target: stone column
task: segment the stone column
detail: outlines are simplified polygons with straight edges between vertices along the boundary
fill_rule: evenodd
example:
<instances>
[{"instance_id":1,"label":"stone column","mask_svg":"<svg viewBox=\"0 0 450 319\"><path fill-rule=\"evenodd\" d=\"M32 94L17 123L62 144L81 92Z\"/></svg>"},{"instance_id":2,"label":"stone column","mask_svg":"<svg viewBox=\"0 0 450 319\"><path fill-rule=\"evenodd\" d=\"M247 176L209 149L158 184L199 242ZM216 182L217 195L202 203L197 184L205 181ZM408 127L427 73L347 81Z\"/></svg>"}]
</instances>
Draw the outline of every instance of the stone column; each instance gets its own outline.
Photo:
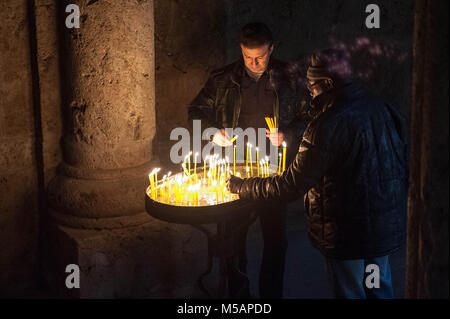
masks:
<instances>
[{"instance_id":1,"label":"stone column","mask_svg":"<svg viewBox=\"0 0 450 319\"><path fill-rule=\"evenodd\" d=\"M154 46L153 1L116 1L112 2L81 0L76 1L71 0L66 2L79 5L81 15L80 28L67 29L62 18L59 22L63 43L61 58L63 62L63 102L64 134L62 142L63 158L58 176L52 180L48 187L51 214L59 224L77 228L117 228L144 223L148 217L144 210L143 193L148 182L147 175L151 169L152 143L155 135L154 82ZM61 5L60 10L64 17L70 13L64 13L65 5Z\"/></svg>"},{"instance_id":2,"label":"stone column","mask_svg":"<svg viewBox=\"0 0 450 319\"><path fill-rule=\"evenodd\" d=\"M153 278L144 269L149 269L148 260L142 265L143 254L156 251L147 248L155 243L154 221L144 210L144 196L152 164L152 145L155 134L154 24L153 15L153 1L128 1L58 0L58 27L61 36L62 88L63 136L61 143L63 150L63 159L56 176L48 185L49 211L53 221L48 231L45 262L47 282L64 296L75 297L127 297L139 295L145 276ZM80 10L80 28L67 29L65 25L66 14L65 9L67 4L77 4ZM80 288L67 289L65 268L69 264L77 264L81 271Z\"/></svg>"},{"instance_id":3,"label":"stone column","mask_svg":"<svg viewBox=\"0 0 450 319\"><path fill-rule=\"evenodd\" d=\"M411 162L408 213L408 238L407 247L406 298L448 298L449 294L448 262L449 254L449 237L448 218L449 208L448 193L449 189L448 168L448 148L449 144L448 109L448 29L448 1L416 0L415 5L415 14L413 74L413 101L411 117Z\"/></svg>"}]
</instances>

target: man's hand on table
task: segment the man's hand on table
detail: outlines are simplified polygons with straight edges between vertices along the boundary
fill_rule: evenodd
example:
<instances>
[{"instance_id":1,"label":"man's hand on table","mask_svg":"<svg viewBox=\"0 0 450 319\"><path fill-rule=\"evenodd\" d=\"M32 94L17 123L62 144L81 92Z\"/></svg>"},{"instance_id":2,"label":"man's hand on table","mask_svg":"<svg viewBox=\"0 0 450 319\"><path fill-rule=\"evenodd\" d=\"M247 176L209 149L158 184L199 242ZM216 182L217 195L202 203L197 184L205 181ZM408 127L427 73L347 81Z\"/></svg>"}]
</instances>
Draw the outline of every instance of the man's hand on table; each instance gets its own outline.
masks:
<instances>
[{"instance_id":1,"label":"man's hand on table","mask_svg":"<svg viewBox=\"0 0 450 319\"><path fill-rule=\"evenodd\" d=\"M239 191L244 179L241 178L233 175L231 175L226 181L226 186L228 190L232 193L239 194Z\"/></svg>"}]
</instances>

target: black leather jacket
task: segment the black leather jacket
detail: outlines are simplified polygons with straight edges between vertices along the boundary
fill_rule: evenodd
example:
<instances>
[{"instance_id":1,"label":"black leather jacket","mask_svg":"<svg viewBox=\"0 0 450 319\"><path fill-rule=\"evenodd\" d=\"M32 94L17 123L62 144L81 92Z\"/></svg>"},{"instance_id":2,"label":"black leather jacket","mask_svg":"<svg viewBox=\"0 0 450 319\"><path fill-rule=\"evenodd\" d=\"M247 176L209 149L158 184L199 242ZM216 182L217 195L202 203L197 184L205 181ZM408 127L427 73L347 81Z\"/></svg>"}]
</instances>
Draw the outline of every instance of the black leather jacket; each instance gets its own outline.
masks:
<instances>
[{"instance_id":1,"label":"black leather jacket","mask_svg":"<svg viewBox=\"0 0 450 319\"><path fill-rule=\"evenodd\" d=\"M387 255L403 245L405 237L408 165L407 138L405 119L397 106L368 95L356 85L350 84L340 90L339 96L333 105L313 119L306 129L298 152L293 162L283 174L268 178L251 178L244 180L238 193L242 199L278 199L282 201L299 198L305 194L305 205L309 236L314 246L326 256L341 259L359 259Z\"/></svg>"},{"instance_id":2,"label":"black leather jacket","mask_svg":"<svg viewBox=\"0 0 450 319\"><path fill-rule=\"evenodd\" d=\"M240 80L245 71L242 59L212 72L204 87L194 99L188 107L188 117L191 126L193 120L198 119L202 119L202 127L236 128L241 110L241 103ZM279 130L284 133L288 145L292 145L299 144L304 130L310 119L303 116L306 113L300 109L299 100L296 94L296 90L292 78L288 75L287 68L287 64L281 61L271 58L267 69L274 94L273 115L277 117Z\"/></svg>"}]
</instances>

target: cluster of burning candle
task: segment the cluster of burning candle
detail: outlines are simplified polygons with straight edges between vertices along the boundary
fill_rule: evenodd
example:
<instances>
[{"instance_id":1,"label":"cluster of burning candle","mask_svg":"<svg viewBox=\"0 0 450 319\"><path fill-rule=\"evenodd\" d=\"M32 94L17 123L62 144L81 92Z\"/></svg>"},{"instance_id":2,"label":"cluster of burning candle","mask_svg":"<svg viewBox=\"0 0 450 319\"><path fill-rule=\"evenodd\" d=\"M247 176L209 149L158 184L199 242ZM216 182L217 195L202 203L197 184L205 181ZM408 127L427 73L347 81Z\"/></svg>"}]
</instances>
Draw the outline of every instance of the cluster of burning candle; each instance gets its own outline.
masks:
<instances>
[{"instance_id":1,"label":"cluster of burning candle","mask_svg":"<svg viewBox=\"0 0 450 319\"><path fill-rule=\"evenodd\" d=\"M197 170L198 159L198 153L186 155L182 164L182 173L171 176L171 171L158 182L158 174L161 168L155 168L149 175L150 186L147 191L149 196L153 199L161 202L179 206L197 206L214 205L227 202L238 199L238 195L230 193L226 188L225 181L231 174L241 177L245 174L247 178L253 176L268 177L270 174L269 158L266 155L263 160L259 161L259 151L256 147L256 164L252 160L252 145L248 142L245 166L245 173L243 165L236 165L236 146L234 146L233 159L233 169L230 168L230 162L228 157L223 158L219 158L219 155L208 155L203 162L203 170ZM283 142L283 154L279 153L278 174L285 170L286 152L286 144ZM191 156L193 159L193 165L191 165Z\"/></svg>"},{"instance_id":2,"label":"cluster of burning candle","mask_svg":"<svg viewBox=\"0 0 450 319\"><path fill-rule=\"evenodd\" d=\"M170 172L159 181L157 176L160 169L156 168L149 174L150 186L148 193L152 199L165 203L184 206L192 206L213 205L230 201L238 198L238 196L229 192L226 188L225 182L227 177L233 172L229 170L230 164L229 159L219 159L218 156L209 156L204 163L203 173L197 170L197 160L196 162L197 153L194 159L194 169L191 170L190 158L192 153L186 156L182 166L183 172L172 176ZM206 163L209 162L208 169Z\"/></svg>"}]
</instances>

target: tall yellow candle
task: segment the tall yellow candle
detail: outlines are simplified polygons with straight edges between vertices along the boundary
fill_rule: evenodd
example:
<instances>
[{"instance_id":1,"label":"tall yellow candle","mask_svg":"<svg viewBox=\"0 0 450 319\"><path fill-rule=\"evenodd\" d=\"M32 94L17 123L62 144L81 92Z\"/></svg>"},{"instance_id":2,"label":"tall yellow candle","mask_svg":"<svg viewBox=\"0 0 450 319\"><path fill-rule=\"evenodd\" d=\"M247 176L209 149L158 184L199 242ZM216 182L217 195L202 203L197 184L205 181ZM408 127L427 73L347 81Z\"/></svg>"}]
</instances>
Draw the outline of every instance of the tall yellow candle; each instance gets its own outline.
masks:
<instances>
[{"instance_id":1,"label":"tall yellow candle","mask_svg":"<svg viewBox=\"0 0 450 319\"><path fill-rule=\"evenodd\" d=\"M260 161L261 171L261 177L265 177L265 171L264 160L262 160Z\"/></svg>"},{"instance_id":2,"label":"tall yellow candle","mask_svg":"<svg viewBox=\"0 0 450 319\"><path fill-rule=\"evenodd\" d=\"M204 160L203 175L203 179L207 178L206 177L206 163L208 156L206 156Z\"/></svg>"},{"instance_id":3,"label":"tall yellow candle","mask_svg":"<svg viewBox=\"0 0 450 319\"><path fill-rule=\"evenodd\" d=\"M196 173L197 164L197 160L198 152L196 152L194 156L194 173Z\"/></svg>"},{"instance_id":4,"label":"tall yellow candle","mask_svg":"<svg viewBox=\"0 0 450 319\"><path fill-rule=\"evenodd\" d=\"M246 168L248 166L249 152L249 143L247 143L246 158Z\"/></svg>"},{"instance_id":5,"label":"tall yellow candle","mask_svg":"<svg viewBox=\"0 0 450 319\"><path fill-rule=\"evenodd\" d=\"M158 168L156 171L154 176L155 180L155 199L157 198L158 194L158 189L157 191L158 184L157 173L158 173L160 169Z\"/></svg>"},{"instance_id":6,"label":"tall yellow candle","mask_svg":"<svg viewBox=\"0 0 450 319\"><path fill-rule=\"evenodd\" d=\"M167 194L169 198L171 191L171 186L170 179L171 171L169 171L168 176L168 188L167 192L169 194Z\"/></svg>"},{"instance_id":7,"label":"tall yellow candle","mask_svg":"<svg viewBox=\"0 0 450 319\"><path fill-rule=\"evenodd\" d=\"M148 175L150 184L152 187L153 189L153 180L152 173L151 173Z\"/></svg>"},{"instance_id":8,"label":"tall yellow candle","mask_svg":"<svg viewBox=\"0 0 450 319\"><path fill-rule=\"evenodd\" d=\"M196 184L194 190L194 206L198 206L199 202L199 184Z\"/></svg>"},{"instance_id":9,"label":"tall yellow candle","mask_svg":"<svg viewBox=\"0 0 450 319\"><path fill-rule=\"evenodd\" d=\"M194 174L195 178L194 176L195 180L195 183L197 183L197 178L198 180L197 173L197 159L198 153L196 152L194 156L194 172L195 176Z\"/></svg>"},{"instance_id":10,"label":"tall yellow candle","mask_svg":"<svg viewBox=\"0 0 450 319\"><path fill-rule=\"evenodd\" d=\"M259 165L261 168L261 177L264 177L263 172L264 172L263 169L263 164L261 160L259 163Z\"/></svg>"},{"instance_id":11,"label":"tall yellow candle","mask_svg":"<svg viewBox=\"0 0 450 319\"><path fill-rule=\"evenodd\" d=\"M161 191L160 189L161 196L161 200L164 201L165 193L165 188L166 184L165 184L167 176L168 175L164 175L162 180Z\"/></svg>"},{"instance_id":12,"label":"tall yellow candle","mask_svg":"<svg viewBox=\"0 0 450 319\"><path fill-rule=\"evenodd\" d=\"M250 177L249 168L247 165L246 170L247 174L247 178L249 178Z\"/></svg>"},{"instance_id":13,"label":"tall yellow candle","mask_svg":"<svg viewBox=\"0 0 450 319\"><path fill-rule=\"evenodd\" d=\"M250 170L251 176L253 176L253 172L252 157L252 146L250 143L250 160L249 158L250 166Z\"/></svg>"},{"instance_id":14,"label":"tall yellow candle","mask_svg":"<svg viewBox=\"0 0 450 319\"><path fill-rule=\"evenodd\" d=\"M207 184L213 183L212 182L212 178L211 167L208 171L207 175L208 179L207 180Z\"/></svg>"},{"instance_id":15,"label":"tall yellow candle","mask_svg":"<svg viewBox=\"0 0 450 319\"><path fill-rule=\"evenodd\" d=\"M180 184L179 183L179 179L177 179L176 178L174 187L175 197L175 203L178 204L179 204L179 188Z\"/></svg>"},{"instance_id":16,"label":"tall yellow candle","mask_svg":"<svg viewBox=\"0 0 450 319\"><path fill-rule=\"evenodd\" d=\"M185 203L184 202L185 188L183 183L181 186L181 195L180 193L181 197L181 204Z\"/></svg>"},{"instance_id":17,"label":"tall yellow candle","mask_svg":"<svg viewBox=\"0 0 450 319\"><path fill-rule=\"evenodd\" d=\"M222 183L221 183L216 187L219 187L220 191L220 196L221 202L224 202L223 197L223 192Z\"/></svg>"},{"instance_id":18,"label":"tall yellow candle","mask_svg":"<svg viewBox=\"0 0 450 319\"><path fill-rule=\"evenodd\" d=\"M215 181L213 181L212 184L213 187L215 192L216 198L216 202L219 203L218 192L217 186L217 182Z\"/></svg>"},{"instance_id":19,"label":"tall yellow candle","mask_svg":"<svg viewBox=\"0 0 450 319\"><path fill-rule=\"evenodd\" d=\"M279 153L279 157L278 168L278 175L282 174L281 173L281 169L282 155L283 154Z\"/></svg>"},{"instance_id":20,"label":"tall yellow candle","mask_svg":"<svg viewBox=\"0 0 450 319\"><path fill-rule=\"evenodd\" d=\"M235 176L236 174L236 147L234 144L233 153L233 170Z\"/></svg>"},{"instance_id":21,"label":"tall yellow candle","mask_svg":"<svg viewBox=\"0 0 450 319\"><path fill-rule=\"evenodd\" d=\"M166 194L166 203L169 203L170 195L169 189ZM168 180L168 185L169 183L168 187L170 188L170 185Z\"/></svg>"},{"instance_id":22,"label":"tall yellow candle","mask_svg":"<svg viewBox=\"0 0 450 319\"><path fill-rule=\"evenodd\" d=\"M154 191L154 186L152 173L150 174L149 175L149 180L151 187L151 192L150 194L151 198L155 198L153 197Z\"/></svg>"},{"instance_id":23,"label":"tall yellow candle","mask_svg":"<svg viewBox=\"0 0 450 319\"><path fill-rule=\"evenodd\" d=\"M192 153L191 151L188 155L188 167L189 175L191 175L190 171L191 173L191 166L190 157Z\"/></svg>"},{"instance_id":24,"label":"tall yellow candle","mask_svg":"<svg viewBox=\"0 0 450 319\"><path fill-rule=\"evenodd\" d=\"M156 167L155 170L154 168L150 174L149 173L149 178L150 184L154 186L154 175L157 171Z\"/></svg>"},{"instance_id":25,"label":"tall yellow candle","mask_svg":"<svg viewBox=\"0 0 450 319\"><path fill-rule=\"evenodd\" d=\"M213 178L213 168L212 163L213 165L212 157L209 157L209 167L207 175L210 180L211 182Z\"/></svg>"},{"instance_id":26,"label":"tall yellow candle","mask_svg":"<svg viewBox=\"0 0 450 319\"><path fill-rule=\"evenodd\" d=\"M257 170L257 174L258 178L260 176L259 161L259 154L258 147L256 147L256 162Z\"/></svg>"},{"instance_id":27,"label":"tall yellow candle","mask_svg":"<svg viewBox=\"0 0 450 319\"><path fill-rule=\"evenodd\" d=\"M213 179L216 179L217 171L217 162L216 157L214 157L213 162Z\"/></svg>"},{"instance_id":28,"label":"tall yellow candle","mask_svg":"<svg viewBox=\"0 0 450 319\"><path fill-rule=\"evenodd\" d=\"M268 178L270 172L269 171L269 159L266 155L265 159L265 163L266 165L265 170L266 168L266 174Z\"/></svg>"},{"instance_id":29,"label":"tall yellow candle","mask_svg":"<svg viewBox=\"0 0 450 319\"><path fill-rule=\"evenodd\" d=\"M286 155L286 143L284 142L282 143L283 149L283 168L282 166L283 172L285 171Z\"/></svg>"}]
</instances>

